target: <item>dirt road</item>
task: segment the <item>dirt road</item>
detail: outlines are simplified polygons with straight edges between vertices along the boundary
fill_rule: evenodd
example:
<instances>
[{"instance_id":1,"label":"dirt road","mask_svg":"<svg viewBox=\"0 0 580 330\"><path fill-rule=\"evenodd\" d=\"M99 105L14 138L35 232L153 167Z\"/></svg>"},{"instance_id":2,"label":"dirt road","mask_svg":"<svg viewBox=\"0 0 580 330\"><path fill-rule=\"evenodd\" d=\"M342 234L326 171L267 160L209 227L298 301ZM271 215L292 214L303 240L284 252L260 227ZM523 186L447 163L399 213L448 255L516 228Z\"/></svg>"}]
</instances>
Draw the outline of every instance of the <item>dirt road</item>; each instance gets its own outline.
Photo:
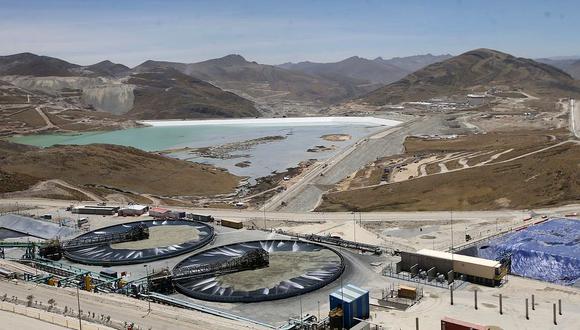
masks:
<instances>
[{"instance_id":1,"label":"dirt road","mask_svg":"<svg viewBox=\"0 0 580 330\"><path fill-rule=\"evenodd\" d=\"M271 199L266 205L266 210L277 210L289 212L304 212L312 210L317 206L323 194L332 186L353 173L365 165L379 158L401 153L403 149L403 144L406 137L411 135L430 134L441 134L445 127L442 123L442 118L438 116L433 116L428 118L422 118L378 133L373 136L365 138L338 155L328 160L319 166L314 168L299 181L284 192ZM287 205L282 207L282 201Z\"/></svg>"},{"instance_id":2,"label":"dirt road","mask_svg":"<svg viewBox=\"0 0 580 330\"><path fill-rule=\"evenodd\" d=\"M569 103L570 115L570 129L572 133L576 138L580 138L580 107L575 100L576 99L570 99Z\"/></svg>"}]
</instances>

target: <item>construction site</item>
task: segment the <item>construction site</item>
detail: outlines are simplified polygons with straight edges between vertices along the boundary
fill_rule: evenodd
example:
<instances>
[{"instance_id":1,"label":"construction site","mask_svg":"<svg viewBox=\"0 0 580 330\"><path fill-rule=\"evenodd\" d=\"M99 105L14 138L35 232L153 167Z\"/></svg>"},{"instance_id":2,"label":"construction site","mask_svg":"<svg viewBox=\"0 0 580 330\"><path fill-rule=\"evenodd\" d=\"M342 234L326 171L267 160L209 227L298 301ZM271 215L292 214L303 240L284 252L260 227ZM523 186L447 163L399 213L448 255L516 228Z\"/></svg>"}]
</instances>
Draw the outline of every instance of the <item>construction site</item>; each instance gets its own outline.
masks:
<instances>
[{"instance_id":1,"label":"construction site","mask_svg":"<svg viewBox=\"0 0 580 330\"><path fill-rule=\"evenodd\" d=\"M436 246L391 244L373 238L364 222L373 223L371 212L360 218L347 213L295 215L237 210L196 210L161 208L145 208L138 206L86 206L82 209L44 200L19 206L0 217L1 274L0 291L2 309L51 318L58 327L78 329L155 329L184 328L225 329L432 329L440 326L444 329L569 329L580 320L578 249L578 221L568 208L522 218L519 212L510 222L501 214L484 214L479 222L485 234L462 237L463 230L457 230L455 239L441 233L453 228L443 224L437 232L419 221L415 229L418 235L442 235ZM340 217L351 218L349 234L337 226ZM456 228L472 213L453 216ZM502 220L488 226L497 230L485 232L490 216ZM122 209L142 210L128 218ZM407 233L400 238L413 242L414 237ZM338 229L319 232L320 225ZM563 225L567 226L564 234L557 231ZM282 226L293 221L302 225ZM537 244L547 248L537 252ZM302 216L302 222L289 218ZM277 229L266 226L277 223ZM417 217L428 218L428 213Z\"/></svg>"}]
</instances>

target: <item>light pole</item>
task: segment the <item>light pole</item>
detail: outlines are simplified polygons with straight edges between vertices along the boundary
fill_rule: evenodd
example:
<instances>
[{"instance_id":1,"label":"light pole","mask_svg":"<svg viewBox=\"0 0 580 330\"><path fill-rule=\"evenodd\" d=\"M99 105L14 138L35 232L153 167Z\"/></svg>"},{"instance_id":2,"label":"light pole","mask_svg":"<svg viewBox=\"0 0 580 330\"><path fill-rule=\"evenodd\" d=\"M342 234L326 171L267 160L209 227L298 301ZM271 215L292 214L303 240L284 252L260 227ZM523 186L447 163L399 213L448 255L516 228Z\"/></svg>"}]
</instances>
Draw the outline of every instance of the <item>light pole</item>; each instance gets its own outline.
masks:
<instances>
[{"instance_id":1,"label":"light pole","mask_svg":"<svg viewBox=\"0 0 580 330\"><path fill-rule=\"evenodd\" d=\"M147 292L148 308L148 315L151 311L151 301L149 296L150 292L150 285L148 271L148 264L144 265L144 266L146 270L147 288Z\"/></svg>"}]
</instances>

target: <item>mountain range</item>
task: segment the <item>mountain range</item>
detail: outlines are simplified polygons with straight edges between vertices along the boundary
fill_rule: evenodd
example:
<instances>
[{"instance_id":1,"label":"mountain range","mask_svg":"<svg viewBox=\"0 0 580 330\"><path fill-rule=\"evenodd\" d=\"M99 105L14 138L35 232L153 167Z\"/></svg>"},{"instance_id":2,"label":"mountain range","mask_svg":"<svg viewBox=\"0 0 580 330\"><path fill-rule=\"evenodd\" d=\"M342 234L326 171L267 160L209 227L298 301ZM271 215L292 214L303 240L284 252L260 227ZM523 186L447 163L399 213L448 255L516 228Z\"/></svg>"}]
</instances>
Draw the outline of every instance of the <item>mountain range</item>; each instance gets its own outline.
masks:
<instances>
[{"instance_id":1,"label":"mountain range","mask_svg":"<svg viewBox=\"0 0 580 330\"><path fill-rule=\"evenodd\" d=\"M354 56L338 62L330 63L301 62L297 63L285 63L278 66L285 69L304 72L310 74L331 77L342 76L369 82L376 84L387 84L398 80L413 72L426 66L452 57L451 55L434 55L429 54L404 57L398 57L386 60L380 57L372 60Z\"/></svg>"},{"instance_id":2,"label":"mountain range","mask_svg":"<svg viewBox=\"0 0 580 330\"><path fill-rule=\"evenodd\" d=\"M82 66L56 58L28 53L0 56L0 84L6 97L17 100L19 93L38 93L39 96L60 99L66 94L66 101L134 119L162 119L250 117L260 116L263 105L292 108L301 102L311 103L319 107L350 100L375 105L381 105L455 94L483 91L490 88L519 89L540 95L563 96L579 94L578 82L574 80L580 70L580 59L542 59L535 61L488 49L477 49L454 57L450 55L420 55L387 59L379 57L371 60L355 56L333 63L304 62L267 65L249 61L240 55L232 55L195 63L184 63L148 60L133 68L106 60L92 65Z\"/></svg>"}]
</instances>

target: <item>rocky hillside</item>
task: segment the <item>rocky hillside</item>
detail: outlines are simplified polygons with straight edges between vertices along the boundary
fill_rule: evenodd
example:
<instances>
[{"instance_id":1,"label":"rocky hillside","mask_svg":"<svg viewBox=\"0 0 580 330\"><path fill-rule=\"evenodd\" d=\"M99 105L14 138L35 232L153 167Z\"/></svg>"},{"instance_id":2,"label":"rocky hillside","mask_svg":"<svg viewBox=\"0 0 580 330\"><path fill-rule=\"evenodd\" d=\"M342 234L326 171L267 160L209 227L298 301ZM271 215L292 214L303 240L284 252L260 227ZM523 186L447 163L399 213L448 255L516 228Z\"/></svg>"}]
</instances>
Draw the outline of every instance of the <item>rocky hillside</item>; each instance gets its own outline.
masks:
<instances>
[{"instance_id":1,"label":"rocky hillside","mask_svg":"<svg viewBox=\"0 0 580 330\"><path fill-rule=\"evenodd\" d=\"M106 60L95 64L87 66L86 70L90 71L97 75L101 76L116 77L121 77L125 76L130 73L130 68L122 64L114 63L108 60Z\"/></svg>"},{"instance_id":2,"label":"rocky hillside","mask_svg":"<svg viewBox=\"0 0 580 330\"><path fill-rule=\"evenodd\" d=\"M58 146L42 149L13 144L1 143L0 148L3 155L0 159L0 179L15 184L15 190L26 189L25 183L32 184L39 180L59 179L79 187L88 187L92 185L99 185L137 193L146 193L165 196L186 195L212 195L232 192L239 183L239 178L221 170L208 166L170 158L149 153L133 148L114 145ZM3 192L11 191L3 188Z\"/></svg>"},{"instance_id":3,"label":"rocky hillside","mask_svg":"<svg viewBox=\"0 0 580 330\"><path fill-rule=\"evenodd\" d=\"M224 91L207 82L191 77L171 68L157 68L147 72L137 73L130 76L128 83L135 86L133 107L126 115L132 118L143 119L173 119L208 118L256 117L260 115L253 103L233 93Z\"/></svg>"},{"instance_id":4,"label":"rocky hillside","mask_svg":"<svg viewBox=\"0 0 580 330\"><path fill-rule=\"evenodd\" d=\"M426 54L424 55L418 55L402 57L396 57L389 59L384 59L380 57L373 60L376 62L391 65L399 68L406 71L407 73L411 73L423 68L431 64L443 61L448 59L453 56L449 54L439 55Z\"/></svg>"},{"instance_id":5,"label":"rocky hillside","mask_svg":"<svg viewBox=\"0 0 580 330\"><path fill-rule=\"evenodd\" d=\"M302 72L288 70L274 66L260 64L248 61L239 55L229 55L224 57L190 64L156 61L147 61L135 68L136 72L141 72L151 67L169 67L199 79L211 82L223 89L230 90L240 95L245 95L256 100L263 98L281 97L286 100L319 102L329 103L343 100L360 94L361 90L356 87L360 82L345 78L339 80L326 77L310 75Z\"/></svg>"},{"instance_id":6,"label":"rocky hillside","mask_svg":"<svg viewBox=\"0 0 580 330\"><path fill-rule=\"evenodd\" d=\"M536 61L550 65L558 68L566 72L570 75L577 80L580 80L580 59L577 58L573 59L554 59L544 58L542 59L537 59Z\"/></svg>"},{"instance_id":7,"label":"rocky hillside","mask_svg":"<svg viewBox=\"0 0 580 330\"><path fill-rule=\"evenodd\" d=\"M22 53L6 56L0 56L0 75L11 75L34 76L72 76L78 74L80 66L56 58L45 56L40 56L29 53Z\"/></svg>"},{"instance_id":8,"label":"rocky hillside","mask_svg":"<svg viewBox=\"0 0 580 330\"><path fill-rule=\"evenodd\" d=\"M107 60L88 66L81 66L50 57L26 53L0 57L0 81L4 81L0 87L0 103L26 103L26 94L40 93L42 98L34 97L34 104L50 104L52 110L75 108L88 110L92 109L135 119L184 119L207 118L254 117L260 115L252 102L199 79L193 78L171 68L184 70L184 67L169 65L170 62L160 62L148 61L134 70ZM18 87L18 95L13 95Z\"/></svg>"},{"instance_id":9,"label":"rocky hillside","mask_svg":"<svg viewBox=\"0 0 580 330\"><path fill-rule=\"evenodd\" d=\"M376 90L360 98L361 102L375 105L396 104L405 101L412 101L425 100L430 98L457 95L463 95L470 92L483 92L491 88L497 88L511 90L517 89L540 96L546 96L563 97L580 94L580 85L568 74L554 67L528 59L515 57L498 51L487 49L477 49L438 63L433 64L413 73L398 81Z\"/></svg>"},{"instance_id":10,"label":"rocky hillside","mask_svg":"<svg viewBox=\"0 0 580 330\"><path fill-rule=\"evenodd\" d=\"M297 63L287 63L279 65L279 67L291 70L304 72L309 74L330 77L346 77L373 84L386 84L394 82L404 77L408 74L420 69L430 64L450 58L452 55L442 55L436 56L428 54L405 57L399 57L386 60L380 57L372 60L354 56L338 62L330 63L301 62Z\"/></svg>"},{"instance_id":11,"label":"rocky hillside","mask_svg":"<svg viewBox=\"0 0 580 330\"><path fill-rule=\"evenodd\" d=\"M399 67L389 64L354 56L339 62L330 63L301 62L296 64L288 63L279 66L290 70L299 71L313 75L328 76L334 75L347 77L370 83L383 84L393 82L405 76L409 72Z\"/></svg>"}]
</instances>

